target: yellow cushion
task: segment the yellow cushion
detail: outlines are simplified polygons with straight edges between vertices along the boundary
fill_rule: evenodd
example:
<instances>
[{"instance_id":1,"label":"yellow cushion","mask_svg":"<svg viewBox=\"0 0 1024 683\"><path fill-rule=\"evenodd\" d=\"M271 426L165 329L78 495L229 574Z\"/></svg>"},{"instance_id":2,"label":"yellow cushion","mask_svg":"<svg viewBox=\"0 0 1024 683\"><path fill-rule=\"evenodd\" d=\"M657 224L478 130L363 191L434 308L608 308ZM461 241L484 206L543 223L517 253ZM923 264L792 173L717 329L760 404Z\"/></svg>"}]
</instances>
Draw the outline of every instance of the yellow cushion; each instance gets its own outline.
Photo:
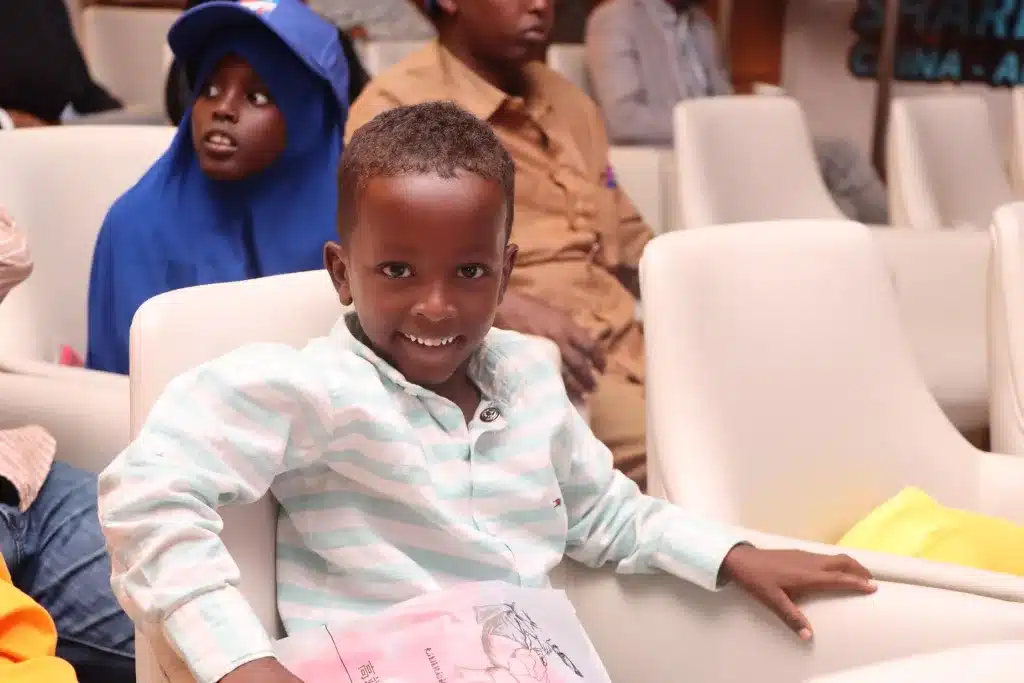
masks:
<instances>
[{"instance_id":1,"label":"yellow cushion","mask_svg":"<svg viewBox=\"0 0 1024 683\"><path fill-rule=\"evenodd\" d=\"M1024 527L1004 520L976 513L943 507L918 488L907 488L875 510L845 535L839 542L839 546L883 552L1024 576Z\"/></svg>"}]
</instances>

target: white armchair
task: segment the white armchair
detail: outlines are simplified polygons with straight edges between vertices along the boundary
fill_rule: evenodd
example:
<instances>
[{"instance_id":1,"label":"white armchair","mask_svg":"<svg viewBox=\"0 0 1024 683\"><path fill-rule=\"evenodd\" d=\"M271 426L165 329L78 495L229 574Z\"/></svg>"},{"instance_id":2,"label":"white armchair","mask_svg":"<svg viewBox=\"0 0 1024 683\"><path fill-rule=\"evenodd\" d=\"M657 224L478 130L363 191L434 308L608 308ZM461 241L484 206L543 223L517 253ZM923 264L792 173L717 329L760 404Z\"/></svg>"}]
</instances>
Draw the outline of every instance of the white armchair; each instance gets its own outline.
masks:
<instances>
[{"instance_id":1,"label":"white armchair","mask_svg":"<svg viewBox=\"0 0 1024 683\"><path fill-rule=\"evenodd\" d=\"M969 680L973 683L1017 683L1024 668L1024 641L998 642L951 649L946 651L903 658L815 678L805 683L906 683L910 682L945 683L962 683Z\"/></svg>"},{"instance_id":2,"label":"white armchair","mask_svg":"<svg viewBox=\"0 0 1024 683\"><path fill-rule=\"evenodd\" d=\"M992 259L989 291L988 350L990 385L990 429L992 448L1002 452L1024 455L1024 383L1024 272L1024 203L1014 203L996 210L991 230L992 240Z\"/></svg>"},{"instance_id":3,"label":"white armchair","mask_svg":"<svg viewBox=\"0 0 1024 683\"><path fill-rule=\"evenodd\" d=\"M891 273L902 324L926 384L950 421L975 444L985 444L989 423L988 315L987 305L991 243L988 232L941 230L918 231L881 228L872 230L876 245ZM994 444L991 449L1001 452L1008 452Z\"/></svg>"},{"instance_id":4,"label":"white armchair","mask_svg":"<svg viewBox=\"0 0 1024 683\"><path fill-rule=\"evenodd\" d=\"M170 127L86 126L67 128L29 129L0 136L0 205L5 205L19 225L27 233L35 262L34 273L0 304L0 370L25 374L58 374L70 380L121 384L127 392L127 384L123 378L53 366L60 345L68 345L85 354L87 335L87 293L94 244L106 213L114 201L135 183L168 146L175 130Z\"/></svg>"},{"instance_id":5,"label":"white armchair","mask_svg":"<svg viewBox=\"0 0 1024 683\"><path fill-rule=\"evenodd\" d=\"M661 496L711 518L777 535L770 544L796 544L836 551L834 544L853 525L905 486L917 485L946 505L988 513L1024 524L1024 460L975 450L949 423L924 383L900 324L891 280L870 230L859 224L835 221L780 221L771 225L743 224L662 236L648 246L641 267L648 363L659 370L648 377L649 487ZM852 551L877 577L1024 602L1024 578L882 554Z\"/></svg>"},{"instance_id":6,"label":"white armchair","mask_svg":"<svg viewBox=\"0 0 1024 683\"><path fill-rule=\"evenodd\" d=\"M944 94L940 95L894 99L887 143L887 172L892 225L918 229L963 228L984 230L989 225L992 213L998 206L1013 200L1013 193L1004 163L995 141L985 101L979 95Z\"/></svg>"},{"instance_id":7,"label":"white armchair","mask_svg":"<svg viewBox=\"0 0 1024 683\"><path fill-rule=\"evenodd\" d=\"M818 219L843 219L842 212L832 199L819 170L810 133L799 102L787 96L768 97L753 95L739 95L686 100L676 105L674 113L675 147L682 229L751 221L809 218Z\"/></svg>"},{"instance_id":8,"label":"white armchair","mask_svg":"<svg viewBox=\"0 0 1024 683\"><path fill-rule=\"evenodd\" d=\"M426 46L430 42L425 40L401 40L399 41L355 41L355 48L361 62L368 73L371 77L379 75L384 71Z\"/></svg>"},{"instance_id":9,"label":"white armchair","mask_svg":"<svg viewBox=\"0 0 1024 683\"><path fill-rule=\"evenodd\" d=\"M771 615L731 588L714 595L670 577L621 577L606 571L589 571L567 561L551 576L555 584L566 589L613 680L687 680L716 683L755 679L769 683L800 683L804 678L892 658L1009 637L1024 637L1024 611L1009 603L909 585L883 583L875 595L814 600L805 607L817 630L813 647L800 642ZM342 311L324 272L313 272L175 291L148 301L139 311L132 328L132 429L135 434L167 381L187 369L249 341L270 341L297 344L324 333ZM276 505L270 497L250 506L222 509L225 541L241 570L243 591L270 632L281 636L276 610L274 563ZM185 667L158 635L138 633L137 646L138 683L191 682Z\"/></svg>"},{"instance_id":10,"label":"white armchair","mask_svg":"<svg viewBox=\"0 0 1024 683\"><path fill-rule=\"evenodd\" d=\"M678 226L678 212L676 195L675 166L673 151L669 148L638 146L612 146L609 151L609 163L614 171L620 187L632 201L643 218L655 234L670 232Z\"/></svg>"}]
</instances>

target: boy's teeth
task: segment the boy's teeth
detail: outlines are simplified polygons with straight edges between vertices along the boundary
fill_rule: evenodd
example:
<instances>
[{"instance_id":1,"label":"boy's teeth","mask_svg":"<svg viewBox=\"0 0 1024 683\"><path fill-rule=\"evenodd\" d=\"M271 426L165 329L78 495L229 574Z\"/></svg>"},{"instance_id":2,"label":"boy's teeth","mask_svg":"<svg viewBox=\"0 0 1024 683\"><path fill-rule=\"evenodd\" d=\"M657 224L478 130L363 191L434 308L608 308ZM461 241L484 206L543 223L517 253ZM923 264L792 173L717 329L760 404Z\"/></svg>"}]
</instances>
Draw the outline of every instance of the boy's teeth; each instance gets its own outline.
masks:
<instances>
[{"instance_id":1,"label":"boy's teeth","mask_svg":"<svg viewBox=\"0 0 1024 683\"><path fill-rule=\"evenodd\" d=\"M454 341L456 337L430 338L423 338L403 333L406 338L416 343L430 347L435 347L447 345Z\"/></svg>"}]
</instances>

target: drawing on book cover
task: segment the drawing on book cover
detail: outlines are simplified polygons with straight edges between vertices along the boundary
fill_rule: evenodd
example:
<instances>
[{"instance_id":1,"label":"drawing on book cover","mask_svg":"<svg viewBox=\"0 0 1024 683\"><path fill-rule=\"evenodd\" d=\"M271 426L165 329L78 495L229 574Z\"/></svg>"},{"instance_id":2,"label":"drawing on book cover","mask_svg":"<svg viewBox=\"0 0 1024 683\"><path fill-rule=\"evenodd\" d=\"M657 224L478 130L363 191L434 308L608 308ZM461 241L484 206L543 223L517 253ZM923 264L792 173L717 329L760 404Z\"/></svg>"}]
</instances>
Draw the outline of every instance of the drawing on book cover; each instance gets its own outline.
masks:
<instances>
[{"instance_id":1,"label":"drawing on book cover","mask_svg":"<svg viewBox=\"0 0 1024 683\"><path fill-rule=\"evenodd\" d=\"M475 607L476 621L480 624L483 651L493 666L485 670L473 670L460 667L460 679L470 683L550 683L548 665L550 658L556 656L581 679L583 674L570 658L549 638L545 638L536 622L524 611L516 607L515 603L502 603Z\"/></svg>"}]
</instances>

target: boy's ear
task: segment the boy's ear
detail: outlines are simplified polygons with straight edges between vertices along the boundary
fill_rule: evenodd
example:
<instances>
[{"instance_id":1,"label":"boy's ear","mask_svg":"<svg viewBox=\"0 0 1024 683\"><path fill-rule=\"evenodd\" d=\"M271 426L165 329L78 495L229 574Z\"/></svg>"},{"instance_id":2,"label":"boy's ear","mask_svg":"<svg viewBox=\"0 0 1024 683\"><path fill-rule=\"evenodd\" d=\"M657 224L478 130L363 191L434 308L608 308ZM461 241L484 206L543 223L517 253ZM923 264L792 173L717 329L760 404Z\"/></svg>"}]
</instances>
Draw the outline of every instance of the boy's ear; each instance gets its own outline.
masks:
<instances>
[{"instance_id":1,"label":"boy's ear","mask_svg":"<svg viewBox=\"0 0 1024 683\"><path fill-rule=\"evenodd\" d=\"M505 294L510 280L511 274L514 268L518 252L518 247L515 243L510 243L505 246L502 270L502 276L498 299L498 305L502 303Z\"/></svg>"},{"instance_id":2,"label":"boy's ear","mask_svg":"<svg viewBox=\"0 0 1024 683\"><path fill-rule=\"evenodd\" d=\"M324 262L340 301L343 305L348 306L353 303L344 246L336 242L327 242L324 248Z\"/></svg>"}]
</instances>

